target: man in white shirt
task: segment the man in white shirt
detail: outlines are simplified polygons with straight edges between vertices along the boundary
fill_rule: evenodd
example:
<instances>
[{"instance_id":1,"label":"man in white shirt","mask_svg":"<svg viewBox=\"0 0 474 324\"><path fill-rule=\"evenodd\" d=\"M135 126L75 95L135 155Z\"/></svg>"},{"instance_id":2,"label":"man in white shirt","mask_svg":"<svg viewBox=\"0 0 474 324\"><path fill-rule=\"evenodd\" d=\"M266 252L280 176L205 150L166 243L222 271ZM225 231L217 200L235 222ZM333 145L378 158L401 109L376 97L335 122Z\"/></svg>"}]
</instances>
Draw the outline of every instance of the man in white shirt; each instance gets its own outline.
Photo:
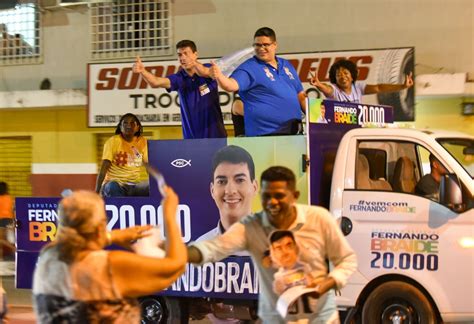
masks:
<instances>
[{"instance_id":1,"label":"man in white shirt","mask_svg":"<svg viewBox=\"0 0 474 324\"><path fill-rule=\"evenodd\" d=\"M237 251L248 251L258 271L261 290L259 297L259 316L264 323L286 323L290 321L306 320L312 323L323 323L332 324L339 323L337 308L335 302L335 294L333 289L340 289L346 284L349 277L357 268L356 256L341 232L337 223L327 210L320 207L296 204L300 192L296 190L296 181L294 173L286 167L274 166L264 171L261 176L260 191L263 211L248 216L233 225L222 235L210 240L195 243L188 247L188 262L200 264L220 260ZM263 263L265 253L269 248L268 234L278 229L292 231L299 246L300 261L308 265L312 280L309 286L314 287L315 291L312 296L318 298L313 300L314 311L292 314L287 318L282 318L276 310L276 303L279 296L273 291L273 282L276 269L265 267ZM327 259L333 264L333 268L328 269Z\"/></svg>"}]
</instances>

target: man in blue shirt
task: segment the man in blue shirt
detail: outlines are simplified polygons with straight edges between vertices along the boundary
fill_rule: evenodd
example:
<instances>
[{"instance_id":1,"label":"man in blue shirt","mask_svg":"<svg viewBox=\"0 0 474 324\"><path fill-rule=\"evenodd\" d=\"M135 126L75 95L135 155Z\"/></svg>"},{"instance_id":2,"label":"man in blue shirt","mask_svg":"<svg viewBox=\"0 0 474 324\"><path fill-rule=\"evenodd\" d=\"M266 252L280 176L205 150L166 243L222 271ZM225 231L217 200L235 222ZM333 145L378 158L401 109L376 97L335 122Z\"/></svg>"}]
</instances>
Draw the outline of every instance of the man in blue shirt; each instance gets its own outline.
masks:
<instances>
[{"instance_id":1,"label":"man in blue shirt","mask_svg":"<svg viewBox=\"0 0 474 324\"><path fill-rule=\"evenodd\" d=\"M196 46L194 42L190 40L181 40L176 46L179 61L181 68L177 73L164 77L158 77L147 71L141 61L140 57L137 57L132 70L136 73L140 73L147 82L154 88L165 88L168 92L177 91L180 99L183 138L187 139L200 138L219 138L227 136L223 121L219 98L217 82L213 80L206 74L209 69L205 68L197 61L198 55Z\"/></svg>"},{"instance_id":2,"label":"man in blue shirt","mask_svg":"<svg viewBox=\"0 0 474 324\"><path fill-rule=\"evenodd\" d=\"M306 96L296 71L288 61L276 56L277 45L275 32L266 26L255 31L253 46L255 50L255 56L242 63L229 77L224 76L217 65L213 64L210 70L210 75L217 80L221 88L228 91L239 91L239 95L244 104L245 136L252 136L286 134L293 134L297 133L302 114L305 110L305 100Z\"/></svg>"}]
</instances>

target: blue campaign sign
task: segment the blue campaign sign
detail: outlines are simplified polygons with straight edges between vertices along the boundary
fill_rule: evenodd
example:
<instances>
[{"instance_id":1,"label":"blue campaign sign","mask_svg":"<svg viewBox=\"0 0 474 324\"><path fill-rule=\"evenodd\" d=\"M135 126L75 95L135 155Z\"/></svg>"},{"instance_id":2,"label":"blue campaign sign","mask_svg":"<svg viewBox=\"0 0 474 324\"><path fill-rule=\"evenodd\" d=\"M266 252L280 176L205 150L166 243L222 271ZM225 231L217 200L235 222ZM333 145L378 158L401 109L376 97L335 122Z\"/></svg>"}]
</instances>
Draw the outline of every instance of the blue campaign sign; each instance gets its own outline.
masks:
<instances>
[{"instance_id":1,"label":"blue campaign sign","mask_svg":"<svg viewBox=\"0 0 474 324\"><path fill-rule=\"evenodd\" d=\"M219 262L206 264L200 267L188 265L186 273L171 287L162 293L163 295L184 296L203 296L225 298L246 298L258 295L258 285L257 274L249 257L231 257ZM57 227L57 206L60 198L16 198L18 223L17 232L17 265L16 284L17 288L31 288L33 270L41 248L55 238ZM105 205L108 221L108 229L114 229L146 224L160 225L164 238L163 225L163 217L159 198L108 198ZM198 216L193 223L191 208L187 205L180 202L177 215L177 220L180 225L183 239L187 243L216 225L218 214L213 218L211 223L206 227L204 222ZM194 228L200 229L199 233L194 233ZM208 191L200 190L204 194L209 195Z\"/></svg>"},{"instance_id":2,"label":"blue campaign sign","mask_svg":"<svg viewBox=\"0 0 474 324\"><path fill-rule=\"evenodd\" d=\"M38 251L47 243L53 240L56 234L57 224L57 208L60 198L30 198L16 198L16 204L15 202L17 226L16 230L17 246L17 250L22 251Z\"/></svg>"},{"instance_id":3,"label":"blue campaign sign","mask_svg":"<svg viewBox=\"0 0 474 324\"><path fill-rule=\"evenodd\" d=\"M149 141L149 160L150 164L158 169L164 176L166 181L176 192L180 198L180 203L189 207L192 232L192 239L195 239L212 228L216 226L219 218L219 213L215 203L210 194L210 184L212 180L212 159L216 151L227 145L227 139L198 139L196 140L175 140ZM159 198L160 196L155 179L150 179L150 196Z\"/></svg>"},{"instance_id":4,"label":"blue campaign sign","mask_svg":"<svg viewBox=\"0 0 474 324\"><path fill-rule=\"evenodd\" d=\"M23 289L31 289L32 287L33 275L33 271L35 267L37 259L39 255L39 252L16 251L16 274L15 276L16 288Z\"/></svg>"}]
</instances>

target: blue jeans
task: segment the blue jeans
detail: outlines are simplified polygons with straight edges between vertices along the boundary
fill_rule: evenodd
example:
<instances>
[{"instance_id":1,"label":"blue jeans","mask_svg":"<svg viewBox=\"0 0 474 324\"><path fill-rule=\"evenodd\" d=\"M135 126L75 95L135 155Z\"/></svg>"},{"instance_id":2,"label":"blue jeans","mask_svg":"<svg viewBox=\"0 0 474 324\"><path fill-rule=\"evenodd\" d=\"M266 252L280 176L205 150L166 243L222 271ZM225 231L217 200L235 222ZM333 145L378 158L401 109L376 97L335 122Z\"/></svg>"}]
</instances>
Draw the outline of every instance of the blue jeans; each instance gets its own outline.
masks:
<instances>
[{"instance_id":1,"label":"blue jeans","mask_svg":"<svg viewBox=\"0 0 474 324\"><path fill-rule=\"evenodd\" d=\"M133 184L120 184L115 181L111 181L104 184L101 191L103 197L114 197L137 196L149 196L149 185L148 181L144 181L139 183Z\"/></svg>"}]
</instances>

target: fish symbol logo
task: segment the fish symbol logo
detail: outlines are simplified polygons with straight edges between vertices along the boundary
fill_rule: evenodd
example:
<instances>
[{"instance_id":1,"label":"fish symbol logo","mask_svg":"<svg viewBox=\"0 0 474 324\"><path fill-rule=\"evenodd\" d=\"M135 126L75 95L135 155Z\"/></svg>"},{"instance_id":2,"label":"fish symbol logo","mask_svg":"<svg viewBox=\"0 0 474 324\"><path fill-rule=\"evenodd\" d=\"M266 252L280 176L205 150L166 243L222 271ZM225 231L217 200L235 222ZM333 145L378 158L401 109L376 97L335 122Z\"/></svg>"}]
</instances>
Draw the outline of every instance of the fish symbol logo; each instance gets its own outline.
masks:
<instances>
[{"instance_id":1,"label":"fish symbol logo","mask_svg":"<svg viewBox=\"0 0 474 324\"><path fill-rule=\"evenodd\" d=\"M187 166L191 166L191 160L180 159L176 159L171 162L171 165L177 168L182 168Z\"/></svg>"}]
</instances>

